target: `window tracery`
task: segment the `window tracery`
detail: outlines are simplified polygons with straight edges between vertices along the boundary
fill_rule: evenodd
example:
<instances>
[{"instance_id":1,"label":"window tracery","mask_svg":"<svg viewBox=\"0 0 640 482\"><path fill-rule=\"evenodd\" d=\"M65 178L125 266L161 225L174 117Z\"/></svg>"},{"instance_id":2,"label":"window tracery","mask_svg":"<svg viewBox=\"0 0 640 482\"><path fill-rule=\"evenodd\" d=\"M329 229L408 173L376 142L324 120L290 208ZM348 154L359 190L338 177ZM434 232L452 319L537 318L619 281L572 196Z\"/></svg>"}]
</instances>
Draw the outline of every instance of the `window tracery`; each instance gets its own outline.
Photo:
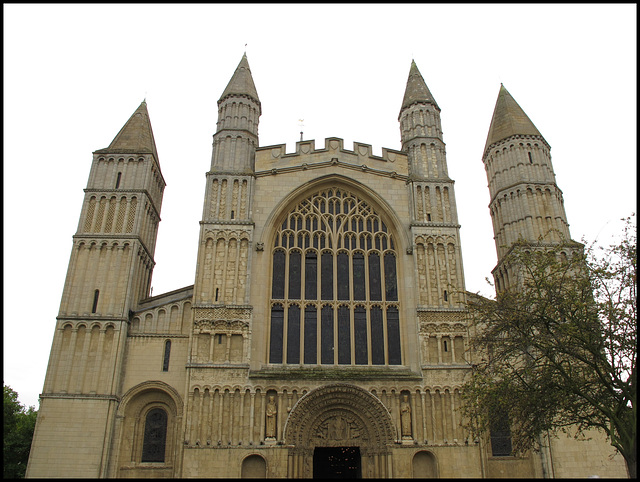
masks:
<instances>
[{"instance_id":1,"label":"window tracery","mask_svg":"<svg viewBox=\"0 0 640 482\"><path fill-rule=\"evenodd\" d=\"M396 249L394 236L372 206L348 190L339 188L326 188L301 201L289 212L277 231L272 251L272 263L269 345L269 364L370 365L401 365L399 305L398 301Z\"/></svg>"}]
</instances>

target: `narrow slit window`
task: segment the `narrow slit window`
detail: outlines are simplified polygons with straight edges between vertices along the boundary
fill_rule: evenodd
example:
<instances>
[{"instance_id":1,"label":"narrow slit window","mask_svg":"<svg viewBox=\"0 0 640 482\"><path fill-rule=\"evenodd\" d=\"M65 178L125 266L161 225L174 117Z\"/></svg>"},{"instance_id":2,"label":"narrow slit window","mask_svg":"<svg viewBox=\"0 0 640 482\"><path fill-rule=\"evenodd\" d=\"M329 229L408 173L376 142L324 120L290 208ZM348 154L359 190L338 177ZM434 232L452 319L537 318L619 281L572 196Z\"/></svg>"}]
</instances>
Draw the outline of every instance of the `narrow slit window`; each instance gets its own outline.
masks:
<instances>
[{"instance_id":1,"label":"narrow slit window","mask_svg":"<svg viewBox=\"0 0 640 482\"><path fill-rule=\"evenodd\" d=\"M122 173L120 172L118 172L117 177L115 188L118 189L120 185Z\"/></svg>"},{"instance_id":2,"label":"narrow slit window","mask_svg":"<svg viewBox=\"0 0 640 482\"><path fill-rule=\"evenodd\" d=\"M528 152L529 163L530 162L532 165L533 161L531 152Z\"/></svg>"},{"instance_id":3,"label":"narrow slit window","mask_svg":"<svg viewBox=\"0 0 640 482\"><path fill-rule=\"evenodd\" d=\"M444 294L444 300L445 302L448 301L448 295L447 290L444 290L443 296Z\"/></svg>"},{"instance_id":4,"label":"narrow slit window","mask_svg":"<svg viewBox=\"0 0 640 482\"><path fill-rule=\"evenodd\" d=\"M96 313L99 296L99 290L96 289L94 292L94 295L92 309L92 313Z\"/></svg>"},{"instance_id":5,"label":"narrow slit window","mask_svg":"<svg viewBox=\"0 0 640 482\"><path fill-rule=\"evenodd\" d=\"M162 371L164 372L168 372L169 366L170 354L171 346L171 342L172 341L168 340L165 343L164 353L163 360L163 367Z\"/></svg>"}]
</instances>

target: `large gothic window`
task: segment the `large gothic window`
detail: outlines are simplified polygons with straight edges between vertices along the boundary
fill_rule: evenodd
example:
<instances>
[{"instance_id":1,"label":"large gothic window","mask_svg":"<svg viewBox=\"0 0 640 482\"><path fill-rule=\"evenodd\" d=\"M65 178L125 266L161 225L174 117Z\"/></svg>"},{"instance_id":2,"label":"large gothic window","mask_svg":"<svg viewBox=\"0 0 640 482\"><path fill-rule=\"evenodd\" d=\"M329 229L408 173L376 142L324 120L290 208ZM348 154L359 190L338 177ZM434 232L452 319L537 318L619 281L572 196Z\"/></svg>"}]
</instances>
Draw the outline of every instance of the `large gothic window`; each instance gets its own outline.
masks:
<instances>
[{"instance_id":1,"label":"large gothic window","mask_svg":"<svg viewBox=\"0 0 640 482\"><path fill-rule=\"evenodd\" d=\"M269 364L366 365L398 365L402 363L400 343L400 328L395 245L394 238L385 224L371 206L346 189L328 188L316 193L298 204L290 211L277 232L272 252L272 266L269 343Z\"/></svg>"}]
</instances>

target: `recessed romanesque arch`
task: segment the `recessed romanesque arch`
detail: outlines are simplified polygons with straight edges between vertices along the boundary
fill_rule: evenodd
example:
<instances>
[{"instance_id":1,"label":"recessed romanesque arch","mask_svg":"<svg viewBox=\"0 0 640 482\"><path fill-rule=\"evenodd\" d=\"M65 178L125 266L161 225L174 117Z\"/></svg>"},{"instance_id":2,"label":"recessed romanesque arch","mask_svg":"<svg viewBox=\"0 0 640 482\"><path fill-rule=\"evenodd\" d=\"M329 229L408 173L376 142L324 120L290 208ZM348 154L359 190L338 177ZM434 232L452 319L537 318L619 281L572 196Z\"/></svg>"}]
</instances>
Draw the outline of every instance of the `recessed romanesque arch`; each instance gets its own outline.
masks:
<instances>
[{"instance_id":1,"label":"recessed romanesque arch","mask_svg":"<svg viewBox=\"0 0 640 482\"><path fill-rule=\"evenodd\" d=\"M350 384L336 383L317 388L303 395L293 407L287 419L283 432L283 443L290 446L288 473L289 478L312 477L315 471L314 452L347 447L357 451L361 464L363 477L387 477L391 475L391 466L389 465L390 447L397 439L396 430L388 410L376 396L366 390Z\"/></svg>"},{"instance_id":2,"label":"recessed romanesque arch","mask_svg":"<svg viewBox=\"0 0 640 482\"><path fill-rule=\"evenodd\" d=\"M347 444L357 446L381 448L394 443L396 436L395 429L388 411L381 401L372 394L361 388L348 384L332 384L310 391L299 399L292 409L284 428L284 442L300 448L312 448L318 446L338 446Z\"/></svg>"}]
</instances>

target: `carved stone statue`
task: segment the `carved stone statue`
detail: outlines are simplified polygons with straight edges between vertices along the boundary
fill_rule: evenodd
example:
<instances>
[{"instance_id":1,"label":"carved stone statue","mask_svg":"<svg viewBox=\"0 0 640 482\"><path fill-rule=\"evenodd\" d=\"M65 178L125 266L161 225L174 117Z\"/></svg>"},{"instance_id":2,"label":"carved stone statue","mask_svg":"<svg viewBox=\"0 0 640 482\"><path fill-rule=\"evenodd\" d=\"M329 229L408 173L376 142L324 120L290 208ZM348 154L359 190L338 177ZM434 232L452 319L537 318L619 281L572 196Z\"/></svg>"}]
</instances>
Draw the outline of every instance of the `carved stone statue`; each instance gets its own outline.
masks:
<instances>
[{"instance_id":1,"label":"carved stone statue","mask_svg":"<svg viewBox=\"0 0 640 482\"><path fill-rule=\"evenodd\" d=\"M411 437L412 432L411 421L411 409L410 405L408 401L408 395L404 394L400 407L401 413L401 431L403 437Z\"/></svg>"},{"instance_id":2,"label":"carved stone statue","mask_svg":"<svg viewBox=\"0 0 640 482\"><path fill-rule=\"evenodd\" d=\"M265 434L266 438L275 438L276 434L277 407L273 395L269 396L269 401L266 407L266 429Z\"/></svg>"},{"instance_id":3,"label":"carved stone statue","mask_svg":"<svg viewBox=\"0 0 640 482\"><path fill-rule=\"evenodd\" d=\"M342 417L338 416L330 420L328 438L334 440L344 440L348 438L348 428L347 423Z\"/></svg>"}]
</instances>

